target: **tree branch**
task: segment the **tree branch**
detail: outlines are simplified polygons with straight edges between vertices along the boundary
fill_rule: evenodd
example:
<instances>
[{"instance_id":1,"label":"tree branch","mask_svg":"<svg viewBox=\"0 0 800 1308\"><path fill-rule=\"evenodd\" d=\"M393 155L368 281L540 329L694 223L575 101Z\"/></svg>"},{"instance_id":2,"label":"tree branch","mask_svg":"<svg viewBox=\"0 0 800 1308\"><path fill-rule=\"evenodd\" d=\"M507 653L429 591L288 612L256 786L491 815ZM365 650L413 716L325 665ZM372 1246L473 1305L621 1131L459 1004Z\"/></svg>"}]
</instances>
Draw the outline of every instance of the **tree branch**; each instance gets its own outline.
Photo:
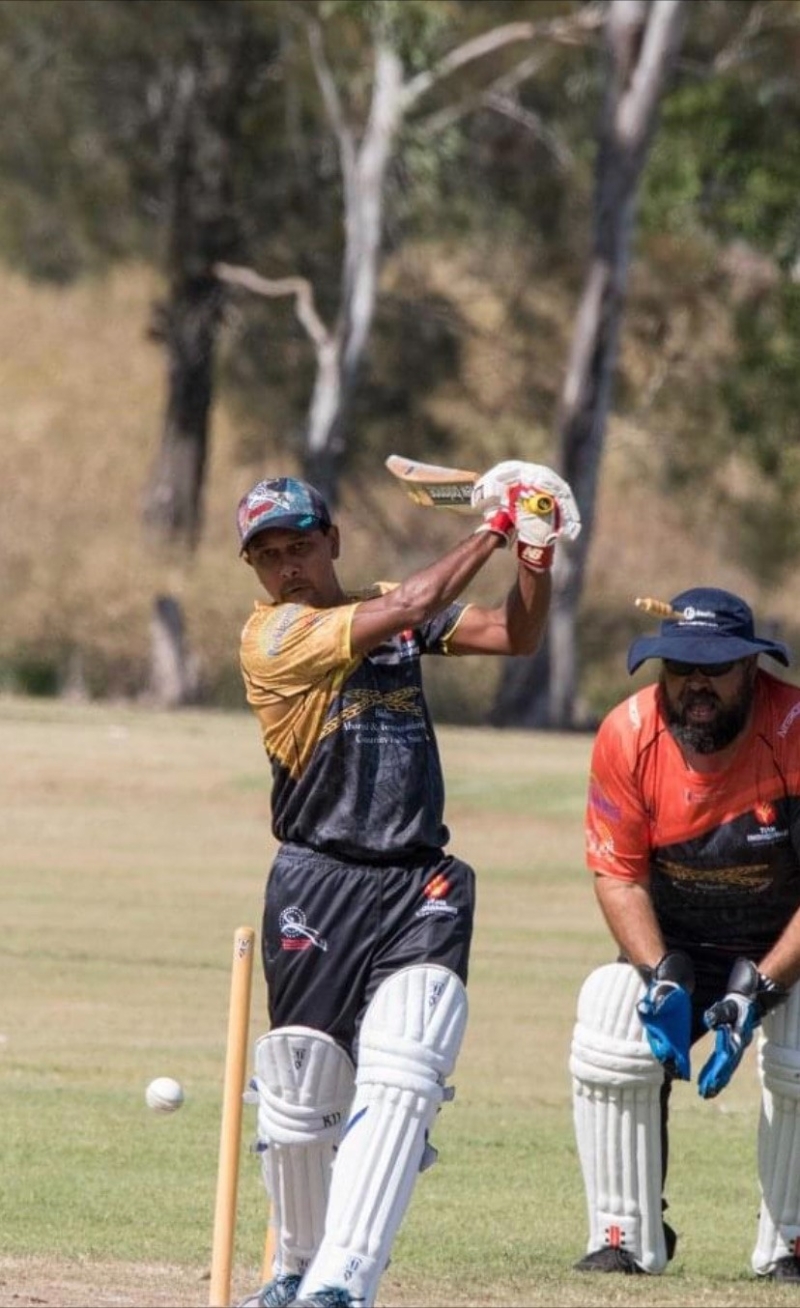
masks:
<instances>
[{"instance_id":1,"label":"tree branch","mask_svg":"<svg viewBox=\"0 0 800 1308\"><path fill-rule=\"evenodd\" d=\"M717 74L727 71L747 58L749 45L763 29L772 6L768 3L758 3L751 8L745 22L729 43L718 52L713 62L713 70Z\"/></svg>"},{"instance_id":2,"label":"tree branch","mask_svg":"<svg viewBox=\"0 0 800 1308\"><path fill-rule=\"evenodd\" d=\"M507 24L484 33L451 50L433 67L420 73L406 84L403 95L403 103L405 112L435 85L465 66L511 44L540 38L566 44L573 44L580 41L585 33L597 30L603 25L605 5L601 3L589 3L575 15L555 18L542 23L522 22Z\"/></svg>"},{"instance_id":3,"label":"tree branch","mask_svg":"<svg viewBox=\"0 0 800 1308\"><path fill-rule=\"evenodd\" d=\"M327 116L338 142L342 161L344 178L346 182L351 178L355 165L356 148L353 130L348 124L332 71L326 57L321 27L318 22L308 16L304 16L308 42L314 71L322 96Z\"/></svg>"},{"instance_id":4,"label":"tree branch","mask_svg":"<svg viewBox=\"0 0 800 1308\"><path fill-rule=\"evenodd\" d=\"M331 334L316 310L312 286L307 279L297 276L278 279L267 279L250 268L224 263L218 263L213 266L214 275L222 282L238 286L265 297L276 298L291 295L295 296L295 311L297 317L318 350L330 344Z\"/></svg>"}]
</instances>

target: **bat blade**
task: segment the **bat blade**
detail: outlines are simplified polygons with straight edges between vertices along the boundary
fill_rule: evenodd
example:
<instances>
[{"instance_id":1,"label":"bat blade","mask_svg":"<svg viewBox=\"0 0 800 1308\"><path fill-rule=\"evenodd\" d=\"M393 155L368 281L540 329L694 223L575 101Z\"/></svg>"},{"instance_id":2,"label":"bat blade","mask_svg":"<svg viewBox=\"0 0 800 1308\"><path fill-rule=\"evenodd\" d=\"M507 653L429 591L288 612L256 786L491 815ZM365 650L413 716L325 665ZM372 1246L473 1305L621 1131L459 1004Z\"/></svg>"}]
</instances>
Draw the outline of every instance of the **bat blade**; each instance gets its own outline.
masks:
<instances>
[{"instance_id":1,"label":"bat blade","mask_svg":"<svg viewBox=\"0 0 800 1308\"><path fill-rule=\"evenodd\" d=\"M426 463L397 455L390 455L386 460L386 468L403 484L410 498L423 507L444 508L471 513L480 512L471 505L471 493L478 474L472 471Z\"/></svg>"}]
</instances>

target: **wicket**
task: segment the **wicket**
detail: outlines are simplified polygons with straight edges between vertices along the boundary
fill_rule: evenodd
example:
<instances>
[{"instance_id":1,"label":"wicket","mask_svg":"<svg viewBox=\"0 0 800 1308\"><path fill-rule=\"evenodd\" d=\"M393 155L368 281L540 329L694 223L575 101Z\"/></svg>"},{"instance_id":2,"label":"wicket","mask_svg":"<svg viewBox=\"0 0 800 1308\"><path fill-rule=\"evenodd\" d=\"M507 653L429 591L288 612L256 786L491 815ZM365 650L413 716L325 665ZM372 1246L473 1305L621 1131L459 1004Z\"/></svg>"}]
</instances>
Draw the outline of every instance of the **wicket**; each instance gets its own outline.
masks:
<instances>
[{"instance_id":1,"label":"wicket","mask_svg":"<svg viewBox=\"0 0 800 1308\"><path fill-rule=\"evenodd\" d=\"M235 1228L244 1085L245 1083L255 932L252 927L240 927L235 932L234 941L223 1099L212 1253L209 1301L210 1308L228 1308L229 1302Z\"/></svg>"}]
</instances>

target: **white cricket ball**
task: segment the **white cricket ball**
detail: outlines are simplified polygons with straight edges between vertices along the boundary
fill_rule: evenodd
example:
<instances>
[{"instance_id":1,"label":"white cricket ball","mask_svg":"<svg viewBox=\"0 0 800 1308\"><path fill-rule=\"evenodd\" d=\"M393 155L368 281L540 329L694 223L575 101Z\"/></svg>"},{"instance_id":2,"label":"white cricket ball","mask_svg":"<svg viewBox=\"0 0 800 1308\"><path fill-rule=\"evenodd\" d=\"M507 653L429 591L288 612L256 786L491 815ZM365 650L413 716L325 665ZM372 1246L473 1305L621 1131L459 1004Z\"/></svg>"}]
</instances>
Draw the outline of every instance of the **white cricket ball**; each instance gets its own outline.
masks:
<instances>
[{"instance_id":1,"label":"white cricket ball","mask_svg":"<svg viewBox=\"0 0 800 1308\"><path fill-rule=\"evenodd\" d=\"M170 1077L157 1077L146 1087L145 1098L148 1107L159 1113L172 1113L179 1109L184 1101L184 1093L182 1087L178 1081Z\"/></svg>"}]
</instances>

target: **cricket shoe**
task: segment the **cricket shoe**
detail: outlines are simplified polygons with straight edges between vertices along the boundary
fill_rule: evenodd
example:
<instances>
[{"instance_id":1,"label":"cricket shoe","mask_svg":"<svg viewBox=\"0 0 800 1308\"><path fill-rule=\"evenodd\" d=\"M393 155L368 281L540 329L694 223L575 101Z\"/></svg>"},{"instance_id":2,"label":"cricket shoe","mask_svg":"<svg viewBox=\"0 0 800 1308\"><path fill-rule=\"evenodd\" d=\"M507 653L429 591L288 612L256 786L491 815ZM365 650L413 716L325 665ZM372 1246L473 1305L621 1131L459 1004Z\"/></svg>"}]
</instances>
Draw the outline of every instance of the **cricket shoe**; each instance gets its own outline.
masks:
<instances>
[{"instance_id":1,"label":"cricket shoe","mask_svg":"<svg viewBox=\"0 0 800 1308\"><path fill-rule=\"evenodd\" d=\"M765 1279L789 1282L800 1283L800 1258L793 1255L787 1255L777 1261L775 1265L766 1275Z\"/></svg>"},{"instance_id":2,"label":"cricket shoe","mask_svg":"<svg viewBox=\"0 0 800 1308\"><path fill-rule=\"evenodd\" d=\"M584 1272L597 1272L631 1274L629 1275L645 1274L644 1269L638 1265L631 1254L625 1249L605 1246L589 1253L573 1266L573 1270ZM677 1236L674 1230L668 1223L663 1222L664 1234L668 1262L673 1259L677 1243Z\"/></svg>"},{"instance_id":3,"label":"cricket shoe","mask_svg":"<svg viewBox=\"0 0 800 1308\"><path fill-rule=\"evenodd\" d=\"M632 1275L643 1274L643 1270L636 1262L631 1254L626 1249L605 1246L589 1253L573 1265L573 1270L585 1272L620 1273Z\"/></svg>"},{"instance_id":4,"label":"cricket shoe","mask_svg":"<svg viewBox=\"0 0 800 1308\"><path fill-rule=\"evenodd\" d=\"M299 1274L279 1273L254 1294L241 1301L237 1308L286 1308L297 1303L297 1297L302 1278Z\"/></svg>"},{"instance_id":5,"label":"cricket shoe","mask_svg":"<svg viewBox=\"0 0 800 1308\"><path fill-rule=\"evenodd\" d=\"M311 1292L296 1300L293 1308L357 1308L357 1304L362 1301L355 1300L345 1288L333 1286Z\"/></svg>"}]
</instances>

